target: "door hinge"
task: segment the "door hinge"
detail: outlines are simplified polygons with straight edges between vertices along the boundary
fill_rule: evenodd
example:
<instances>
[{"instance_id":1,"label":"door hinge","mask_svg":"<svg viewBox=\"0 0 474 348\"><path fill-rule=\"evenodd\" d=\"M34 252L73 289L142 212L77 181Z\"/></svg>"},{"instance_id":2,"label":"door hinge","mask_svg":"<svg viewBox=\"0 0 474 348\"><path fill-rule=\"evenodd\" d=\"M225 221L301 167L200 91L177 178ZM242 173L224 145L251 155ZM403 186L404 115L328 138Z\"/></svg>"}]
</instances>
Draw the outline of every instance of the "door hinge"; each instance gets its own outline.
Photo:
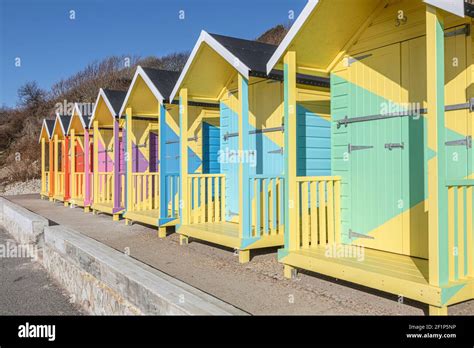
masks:
<instances>
[{"instance_id":1,"label":"door hinge","mask_svg":"<svg viewBox=\"0 0 474 348\"><path fill-rule=\"evenodd\" d=\"M445 106L445 111L449 112L450 111L464 110L467 109L471 112L474 112L474 98L470 98L468 102L464 103L448 105Z\"/></svg>"},{"instance_id":2,"label":"door hinge","mask_svg":"<svg viewBox=\"0 0 474 348\"><path fill-rule=\"evenodd\" d=\"M375 237L362 234L355 232L351 229L349 229L348 234L350 239L356 238L371 239L375 239Z\"/></svg>"},{"instance_id":3,"label":"door hinge","mask_svg":"<svg viewBox=\"0 0 474 348\"><path fill-rule=\"evenodd\" d=\"M448 146L466 146L466 148L471 149L472 147L472 138L471 136L467 136L466 138L458 140L450 141L446 142L445 145Z\"/></svg>"},{"instance_id":4,"label":"door hinge","mask_svg":"<svg viewBox=\"0 0 474 348\"><path fill-rule=\"evenodd\" d=\"M279 154L283 155L284 153L284 149L283 147L277 150L269 151L268 150L268 154Z\"/></svg>"},{"instance_id":5,"label":"door hinge","mask_svg":"<svg viewBox=\"0 0 474 348\"><path fill-rule=\"evenodd\" d=\"M348 145L348 152L351 153L354 151L357 151L371 149L375 147L373 146L360 146L349 144Z\"/></svg>"},{"instance_id":6,"label":"door hinge","mask_svg":"<svg viewBox=\"0 0 474 348\"><path fill-rule=\"evenodd\" d=\"M403 142L401 143L389 143L385 144L385 148L391 151L394 149L399 148L403 150L404 148L404 144Z\"/></svg>"},{"instance_id":7,"label":"door hinge","mask_svg":"<svg viewBox=\"0 0 474 348\"><path fill-rule=\"evenodd\" d=\"M470 34L471 29L470 28L470 24L468 24L463 27L452 31L447 32L444 34L445 38L461 35L469 36Z\"/></svg>"},{"instance_id":8,"label":"door hinge","mask_svg":"<svg viewBox=\"0 0 474 348\"><path fill-rule=\"evenodd\" d=\"M347 60L347 67L349 67L353 64L359 61L363 60L372 56L374 54L365 54L367 55L363 55L356 57L348 57Z\"/></svg>"}]
</instances>

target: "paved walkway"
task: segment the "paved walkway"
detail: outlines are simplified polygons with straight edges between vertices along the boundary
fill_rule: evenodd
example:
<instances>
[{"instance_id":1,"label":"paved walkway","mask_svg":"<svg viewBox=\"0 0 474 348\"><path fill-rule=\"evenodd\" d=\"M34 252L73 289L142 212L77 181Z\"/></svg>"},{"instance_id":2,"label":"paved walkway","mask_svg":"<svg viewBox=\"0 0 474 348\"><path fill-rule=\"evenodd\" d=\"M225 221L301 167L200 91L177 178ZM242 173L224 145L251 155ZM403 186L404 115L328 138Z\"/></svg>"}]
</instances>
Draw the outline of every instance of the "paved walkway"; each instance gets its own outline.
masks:
<instances>
[{"instance_id":1,"label":"paved walkway","mask_svg":"<svg viewBox=\"0 0 474 348\"><path fill-rule=\"evenodd\" d=\"M39 264L30 258L16 257L16 253L3 251L8 247L9 250L17 250L17 244L11 236L7 232L0 228L0 242L2 253L0 256L0 315L79 315L81 314L77 307L70 303L68 294L63 291L48 275L45 269Z\"/></svg>"},{"instance_id":2,"label":"paved walkway","mask_svg":"<svg viewBox=\"0 0 474 348\"><path fill-rule=\"evenodd\" d=\"M129 250L131 256L153 267L253 314L330 315L425 315L426 305L409 300L399 303L397 296L390 295L377 291L314 274L300 273L295 281L283 279L283 266L276 260L276 249L265 250L254 256L250 263L243 265L239 264L238 257L230 250L195 241L186 246L180 246L178 236L173 234L162 240L158 239L155 229L136 224L127 227L123 221L113 222L111 216L86 214L80 208L67 208L58 203L40 200L37 195L6 197L30 210L44 216L54 222L68 227L121 251ZM450 308L450 314L474 314L474 300Z\"/></svg>"}]
</instances>

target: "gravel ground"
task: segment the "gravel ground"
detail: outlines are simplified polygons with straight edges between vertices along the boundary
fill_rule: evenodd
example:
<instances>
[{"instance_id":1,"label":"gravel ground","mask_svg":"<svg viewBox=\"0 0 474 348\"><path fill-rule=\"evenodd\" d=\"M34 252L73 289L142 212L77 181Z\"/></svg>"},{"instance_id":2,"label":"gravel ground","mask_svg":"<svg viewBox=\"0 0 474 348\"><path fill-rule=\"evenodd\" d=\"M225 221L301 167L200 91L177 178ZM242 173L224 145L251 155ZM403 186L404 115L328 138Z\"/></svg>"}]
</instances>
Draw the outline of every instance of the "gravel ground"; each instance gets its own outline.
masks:
<instances>
[{"instance_id":1,"label":"gravel ground","mask_svg":"<svg viewBox=\"0 0 474 348\"><path fill-rule=\"evenodd\" d=\"M283 279L283 266L276 260L276 249L261 250L252 254L251 262L244 265L239 264L238 257L231 250L206 243L194 241L186 246L180 246L178 236L174 233L163 239L157 238L156 229L136 224L132 226L125 226L124 222L113 222L111 216L86 214L79 208L66 208L61 204L39 199L39 195L23 195L8 198L16 203L49 219L54 223L64 225L120 251L129 250L131 256L147 264L252 314L265 315L269 314L302 315L422 315L427 313L427 305L406 299L400 304L396 296L309 272L300 272L295 280ZM465 303L450 307L449 311L450 315L474 315L474 300Z\"/></svg>"},{"instance_id":2,"label":"gravel ground","mask_svg":"<svg viewBox=\"0 0 474 348\"><path fill-rule=\"evenodd\" d=\"M0 194L5 195L16 195L29 194L40 193L41 189L41 179L33 179L25 182L20 182L9 184L4 186L0 184Z\"/></svg>"},{"instance_id":3,"label":"gravel ground","mask_svg":"<svg viewBox=\"0 0 474 348\"><path fill-rule=\"evenodd\" d=\"M39 263L35 262L30 258L10 257L1 257L0 262L0 315L81 315L82 313L78 307L70 302L69 295L49 276L47 272ZM0 244L7 246L9 249L18 245L14 240L7 232L0 228Z\"/></svg>"}]
</instances>

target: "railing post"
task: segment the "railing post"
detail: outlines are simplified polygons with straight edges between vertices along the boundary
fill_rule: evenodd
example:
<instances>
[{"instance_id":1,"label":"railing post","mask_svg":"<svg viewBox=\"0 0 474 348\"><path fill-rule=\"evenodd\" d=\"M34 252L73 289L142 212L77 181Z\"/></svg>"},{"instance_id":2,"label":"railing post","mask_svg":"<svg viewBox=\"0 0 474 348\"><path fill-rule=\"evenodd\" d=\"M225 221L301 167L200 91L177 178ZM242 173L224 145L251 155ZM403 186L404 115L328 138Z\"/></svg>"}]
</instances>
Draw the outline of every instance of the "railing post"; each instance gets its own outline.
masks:
<instances>
[{"instance_id":1,"label":"railing post","mask_svg":"<svg viewBox=\"0 0 474 348\"><path fill-rule=\"evenodd\" d=\"M428 147L434 154L428 162L428 173L426 173L428 184L428 218L429 250L429 281L431 285L440 286L449 282L448 256L455 250L448 250L448 235L447 208L448 196L446 186L446 177L445 130L445 120L444 103L445 99L444 54L444 25L441 11L427 4L426 13L427 67L427 81L428 91L427 95L428 107L427 125L428 133Z\"/></svg>"},{"instance_id":2,"label":"railing post","mask_svg":"<svg viewBox=\"0 0 474 348\"><path fill-rule=\"evenodd\" d=\"M296 145L296 51L288 51L284 58L284 121L285 127L284 132L285 152L284 150L285 168L285 178L284 182L285 188L284 206L285 224L284 232L285 238L285 249L289 250L293 250L297 248L296 242L297 230L297 216L296 218L297 197L296 166L297 168L296 154L297 150Z\"/></svg>"},{"instance_id":3,"label":"railing post","mask_svg":"<svg viewBox=\"0 0 474 348\"><path fill-rule=\"evenodd\" d=\"M168 203L167 205L166 178L167 169L166 162L167 162L166 155L166 109L164 105L160 103L159 108L159 175L159 195L160 203L159 201L160 218L164 218L168 217ZM174 197L170 196L173 201ZM172 212L173 217L174 212Z\"/></svg>"},{"instance_id":4,"label":"railing post","mask_svg":"<svg viewBox=\"0 0 474 348\"><path fill-rule=\"evenodd\" d=\"M91 169L90 164L90 139L89 130L86 126L86 128L84 131L84 178L85 186L84 191L85 189L84 196L84 205L88 207L91 203L91 192L90 173Z\"/></svg>"},{"instance_id":5,"label":"railing post","mask_svg":"<svg viewBox=\"0 0 474 348\"><path fill-rule=\"evenodd\" d=\"M246 155L249 150L249 105L248 98L249 100L248 80L240 74L238 74L239 116L238 120L239 136L239 152L240 156L239 167L239 185L241 193L239 196L240 231L240 238L243 239L250 238L251 236L250 220L249 216L250 212L249 172L249 163L246 163Z\"/></svg>"},{"instance_id":6,"label":"railing post","mask_svg":"<svg viewBox=\"0 0 474 348\"><path fill-rule=\"evenodd\" d=\"M41 192L42 194L45 193L46 189L46 181L45 162L45 140L42 136L41 141L41 177L42 175L41 182Z\"/></svg>"},{"instance_id":7,"label":"railing post","mask_svg":"<svg viewBox=\"0 0 474 348\"><path fill-rule=\"evenodd\" d=\"M70 174L71 172L70 184L71 182L70 189L70 194L71 198L75 199L77 196L77 192L75 174L75 167L76 163L75 158L76 153L75 150L75 145L76 141L75 134L75 129L71 129L71 136L70 134L71 140L71 159L70 163L71 167Z\"/></svg>"},{"instance_id":8,"label":"railing post","mask_svg":"<svg viewBox=\"0 0 474 348\"><path fill-rule=\"evenodd\" d=\"M93 153L94 151L93 158L93 177L94 181L93 188L94 192L93 194L95 203L100 203L99 192L99 137L99 124L97 120L96 119L93 123Z\"/></svg>"},{"instance_id":9,"label":"railing post","mask_svg":"<svg viewBox=\"0 0 474 348\"><path fill-rule=\"evenodd\" d=\"M58 136L56 133L54 136L54 176L55 174L54 186L53 195L57 195L58 193L58 185L59 177L58 173L59 167L58 161L59 163L59 151Z\"/></svg>"},{"instance_id":10,"label":"railing post","mask_svg":"<svg viewBox=\"0 0 474 348\"><path fill-rule=\"evenodd\" d=\"M112 192L113 202L113 211L117 212L121 210L120 202L121 194L121 189L120 166L120 150L119 145L120 147L119 136L119 124L118 120L113 120L113 162L113 188Z\"/></svg>"},{"instance_id":11,"label":"railing post","mask_svg":"<svg viewBox=\"0 0 474 348\"><path fill-rule=\"evenodd\" d=\"M179 96L179 104L180 126L180 151L181 155L180 166L181 181L180 190L180 214L181 224L185 225L189 224L189 220L188 211L189 207L188 196L188 142L187 138L188 128L188 90L185 88L181 88Z\"/></svg>"},{"instance_id":12,"label":"railing post","mask_svg":"<svg viewBox=\"0 0 474 348\"><path fill-rule=\"evenodd\" d=\"M126 163L126 187L127 191L126 200L126 211L133 211L132 197L134 193L133 186L133 180L132 176L133 170L133 161L132 138L132 119L133 115L131 106L126 109L126 151L125 155Z\"/></svg>"},{"instance_id":13,"label":"railing post","mask_svg":"<svg viewBox=\"0 0 474 348\"><path fill-rule=\"evenodd\" d=\"M54 191L55 177L54 179L55 174L54 163L55 163L54 156L54 142L50 137L49 142L49 183L48 181L49 189L49 196L52 197L54 196Z\"/></svg>"},{"instance_id":14,"label":"railing post","mask_svg":"<svg viewBox=\"0 0 474 348\"><path fill-rule=\"evenodd\" d=\"M65 138L63 141L63 146L64 152L63 156L64 162L64 201L68 200L70 197L70 188L69 184L70 180L69 181L70 170L69 155L70 157L69 149L70 151L69 144L69 136L65 136Z\"/></svg>"}]
</instances>

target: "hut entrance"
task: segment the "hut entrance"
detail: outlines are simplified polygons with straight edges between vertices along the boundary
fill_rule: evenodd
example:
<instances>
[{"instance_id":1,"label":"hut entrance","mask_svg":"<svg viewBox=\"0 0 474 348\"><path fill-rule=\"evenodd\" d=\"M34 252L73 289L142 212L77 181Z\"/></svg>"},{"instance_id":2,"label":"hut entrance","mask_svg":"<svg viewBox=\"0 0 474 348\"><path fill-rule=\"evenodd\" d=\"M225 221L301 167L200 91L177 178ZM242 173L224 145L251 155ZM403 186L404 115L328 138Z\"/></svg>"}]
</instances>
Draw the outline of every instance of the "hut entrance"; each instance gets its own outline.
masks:
<instances>
[{"instance_id":1,"label":"hut entrance","mask_svg":"<svg viewBox=\"0 0 474 348\"><path fill-rule=\"evenodd\" d=\"M240 193L239 190L239 169L238 142L239 138L235 136L228 136L228 134L234 134L239 132L237 114L228 106L223 102L221 105L221 129L220 127L222 145L221 152L219 157L222 173L225 174L226 180L226 212L226 221L231 222L239 223L239 202L238 198Z\"/></svg>"},{"instance_id":2,"label":"hut entrance","mask_svg":"<svg viewBox=\"0 0 474 348\"><path fill-rule=\"evenodd\" d=\"M350 100L349 118L369 117L361 122L352 123L348 126L349 136L348 153L350 164L351 219L348 232L348 243L396 253L404 253L404 213L407 209L406 185L410 182L406 175L409 149L406 128L406 118L383 116L396 112L402 101L402 72L401 43L392 45L367 52L349 62Z\"/></svg>"}]
</instances>

